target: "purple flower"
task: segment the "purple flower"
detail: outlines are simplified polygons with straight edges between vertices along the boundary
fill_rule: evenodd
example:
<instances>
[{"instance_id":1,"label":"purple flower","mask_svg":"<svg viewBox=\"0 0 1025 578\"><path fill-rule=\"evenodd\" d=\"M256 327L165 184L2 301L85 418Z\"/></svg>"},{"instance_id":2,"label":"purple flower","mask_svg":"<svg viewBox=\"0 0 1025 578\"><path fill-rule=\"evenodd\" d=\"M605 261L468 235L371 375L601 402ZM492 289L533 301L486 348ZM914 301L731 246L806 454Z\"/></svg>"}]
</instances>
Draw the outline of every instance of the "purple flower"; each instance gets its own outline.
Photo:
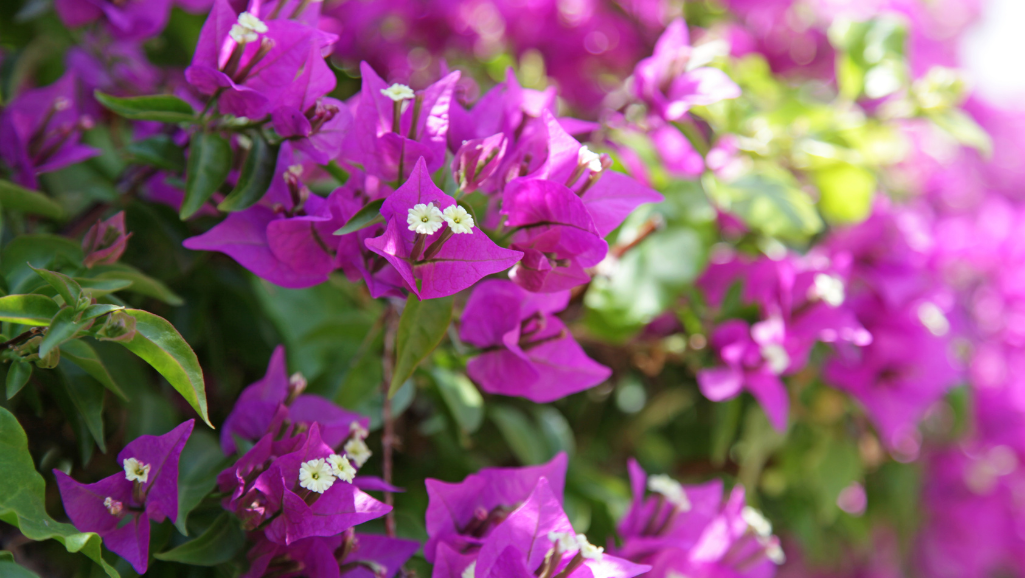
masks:
<instances>
[{"instance_id":1,"label":"purple flower","mask_svg":"<svg viewBox=\"0 0 1025 578\"><path fill-rule=\"evenodd\" d=\"M115 2L107 0L55 0L54 7L59 17L66 26L74 28L86 25L99 20L103 21L115 37L127 40L140 40L158 35L167 24L171 7L171 0L129 0L122 2Z\"/></svg>"},{"instance_id":2,"label":"purple flower","mask_svg":"<svg viewBox=\"0 0 1025 578\"><path fill-rule=\"evenodd\" d=\"M620 578L631 578L648 571L652 567L638 564L604 553L603 548L590 544L584 535L575 533L562 507L561 502L549 487L548 480L542 476L522 505L517 508L485 538L475 558L468 561L466 556L454 552L449 548L439 548L439 554L444 557L437 564L451 573L460 564L466 564L461 570L462 575L484 578L544 576Z\"/></svg>"},{"instance_id":3,"label":"purple flower","mask_svg":"<svg viewBox=\"0 0 1025 578\"><path fill-rule=\"evenodd\" d=\"M467 302L463 312L460 336L462 340L483 349L481 354L468 361L467 373L485 391L528 398L538 403L545 403L596 386L611 376L611 370L590 359L554 313L566 308L570 296L568 292L533 294L508 281L488 280L477 286Z\"/></svg>"},{"instance_id":4,"label":"purple flower","mask_svg":"<svg viewBox=\"0 0 1025 578\"><path fill-rule=\"evenodd\" d=\"M359 490L351 481L354 471L345 472L349 456L339 456L321 439L319 423L313 422L298 448L277 458L256 479L250 491L243 495L237 506L250 529L268 522L264 535L274 543L288 545L305 538L334 536L356 525L384 515L392 509Z\"/></svg>"},{"instance_id":5,"label":"purple flower","mask_svg":"<svg viewBox=\"0 0 1025 578\"><path fill-rule=\"evenodd\" d=\"M201 235L187 239L182 245L193 250L218 251L227 254L258 276L283 287L300 288L316 285L327 280L331 272L340 266L339 241L333 234L358 208L348 207L344 193L333 194L327 199L314 195L298 180L303 166L295 163L290 146L285 144L280 151L271 187L261 202L248 209L230 214L222 222Z\"/></svg>"},{"instance_id":6,"label":"purple flower","mask_svg":"<svg viewBox=\"0 0 1025 578\"><path fill-rule=\"evenodd\" d=\"M752 327L742 320L729 320L718 327L711 337L710 344L726 366L700 370L696 377L702 393L710 400L721 401L733 398L746 389L757 399L774 427L782 432L786 429L789 400L786 388L779 376L791 367L792 353L786 346L782 321L777 318L761 322Z\"/></svg>"},{"instance_id":7,"label":"purple flower","mask_svg":"<svg viewBox=\"0 0 1025 578\"><path fill-rule=\"evenodd\" d=\"M278 578L289 578L301 576L309 578L392 578L402 566L420 547L419 542L369 534L355 534L351 529L339 535L328 537L315 537L303 539L286 546L263 540L259 541L250 552L251 566L243 578L259 578L266 575L272 575Z\"/></svg>"},{"instance_id":8,"label":"purple flower","mask_svg":"<svg viewBox=\"0 0 1025 578\"><path fill-rule=\"evenodd\" d=\"M408 180L384 202L381 211L386 220L386 229L382 235L365 241L366 247L384 258L398 271L410 291L423 300L451 295L469 287L485 276L508 269L520 259L523 253L498 247L485 233L475 226L472 218L454 200L439 189L432 181L425 160L420 158Z\"/></svg>"},{"instance_id":9,"label":"purple flower","mask_svg":"<svg viewBox=\"0 0 1025 578\"><path fill-rule=\"evenodd\" d=\"M95 532L101 536L109 549L126 559L142 575L148 567L149 520L160 522L167 518L176 521L178 512L178 465L181 452L193 429L194 420L188 420L162 436L143 435L131 442L117 455L118 463L123 466L123 471L92 484L81 484L60 470L54 470L66 512L76 528L83 532Z\"/></svg>"},{"instance_id":10,"label":"purple flower","mask_svg":"<svg viewBox=\"0 0 1025 578\"><path fill-rule=\"evenodd\" d=\"M277 19L265 22L250 12L236 13L226 0L216 0L201 32L192 63L185 71L187 81L203 94L219 96L218 105L222 113L256 119L262 118L281 105L298 106L294 84L310 58L312 52L318 52L332 43L335 37L301 22ZM301 86L314 86L318 91L335 80L323 62L308 67L310 76Z\"/></svg>"},{"instance_id":11,"label":"purple flower","mask_svg":"<svg viewBox=\"0 0 1025 578\"><path fill-rule=\"evenodd\" d=\"M362 89L354 113L353 137L358 148L354 161L362 164L365 171L389 181L403 182L413 166L422 156L430 173L438 170L445 163L446 143L449 121L449 110L459 73L453 72L420 92L415 92L407 86L399 84L387 85L368 64L362 63L360 69L363 80Z\"/></svg>"},{"instance_id":12,"label":"purple flower","mask_svg":"<svg viewBox=\"0 0 1025 578\"><path fill-rule=\"evenodd\" d=\"M681 17L671 22L657 42L653 55L639 62L634 70L634 91L637 97L644 101L666 120L674 121L681 120L691 107L697 105L709 105L725 99L738 98L741 89L721 70L705 66L713 54L703 54L709 51L707 46L696 49L690 46L687 25Z\"/></svg>"},{"instance_id":13,"label":"purple flower","mask_svg":"<svg viewBox=\"0 0 1025 578\"><path fill-rule=\"evenodd\" d=\"M783 561L783 553L768 521L757 511L744 505L744 488L735 487L724 505L722 481L715 481L695 486L684 486L665 475L648 476L633 458L628 465L634 500L618 528L623 544L612 553L638 563L651 564L651 578L665 578L677 574L699 578L739 577L750 578L772 577L775 567ZM645 497L646 488L650 493Z\"/></svg>"},{"instance_id":14,"label":"purple flower","mask_svg":"<svg viewBox=\"0 0 1025 578\"><path fill-rule=\"evenodd\" d=\"M92 147L79 144L81 132L94 126L92 119L80 113L77 97L77 78L73 72L68 72L56 82L46 87L26 91L9 103L0 114L0 157L13 172L13 180L23 186L34 189L38 187L37 174L54 171L99 155L100 151Z\"/></svg>"},{"instance_id":15,"label":"purple flower","mask_svg":"<svg viewBox=\"0 0 1025 578\"><path fill-rule=\"evenodd\" d=\"M481 545L486 537L530 496L540 479L546 479L551 494L561 502L567 465L567 456L561 452L547 464L520 468L485 468L456 484L433 479L425 480L429 500L426 516L426 525L429 538L424 547L424 556L429 562L438 563L437 550L446 547L461 551Z\"/></svg>"},{"instance_id":16,"label":"purple flower","mask_svg":"<svg viewBox=\"0 0 1025 578\"><path fill-rule=\"evenodd\" d=\"M288 408L282 417L293 423L319 423L321 435L327 445L334 447L349 438L354 423L365 430L369 425L369 419L358 414L341 409L329 401L316 395L301 393L306 383L300 373L289 377L287 372L284 346L278 346L273 353L264 378L248 386L241 394L232 411L226 419L221 432L221 448L228 456L236 451L236 439L256 441L269 432L281 407Z\"/></svg>"},{"instance_id":17,"label":"purple flower","mask_svg":"<svg viewBox=\"0 0 1025 578\"><path fill-rule=\"evenodd\" d=\"M477 100L473 107L467 110L460 106L452 106L450 112L450 123L448 137L449 148L456 151L467 141L484 138L497 134L504 134L511 138L523 130L525 124L531 121L542 117L542 111L547 111L553 115L557 113L557 93L554 86L542 91L521 88L513 70L509 69L506 75L506 81L497 85Z\"/></svg>"}]
</instances>

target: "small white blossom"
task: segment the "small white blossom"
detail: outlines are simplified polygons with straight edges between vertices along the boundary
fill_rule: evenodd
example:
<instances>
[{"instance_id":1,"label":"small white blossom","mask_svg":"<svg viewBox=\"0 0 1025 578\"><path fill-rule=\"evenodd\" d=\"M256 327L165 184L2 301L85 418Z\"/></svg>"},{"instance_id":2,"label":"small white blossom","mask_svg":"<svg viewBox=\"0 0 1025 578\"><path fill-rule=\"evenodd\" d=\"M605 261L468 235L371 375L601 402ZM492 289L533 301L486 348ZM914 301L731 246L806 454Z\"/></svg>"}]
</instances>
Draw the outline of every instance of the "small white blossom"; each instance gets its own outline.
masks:
<instances>
[{"instance_id":1,"label":"small white blossom","mask_svg":"<svg viewBox=\"0 0 1025 578\"><path fill-rule=\"evenodd\" d=\"M414 91L409 86L397 83L391 85L386 89L382 89L381 92L383 95L396 102L413 99L415 95Z\"/></svg>"},{"instance_id":2,"label":"small white blossom","mask_svg":"<svg viewBox=\"0 0 1025 578\"><path fill-rule=\"evenodd\" d=\"M123 503L110 497L106 497L103 504L110 514L114 516L118 516L122 511L123 507Z\"/></svg>"},{"instance_id":3,"label":"small white blossom","mask_svg":"<svg viewBox=\"0 0 1025 578\"><path fill-rule=\"evenodd\" d=\"M366 439L369 433L358 421L353 421L350 425L350 434L354 437L360 439Z\"/></svg>"},{"instance_id":4,"label":"small white blossom","mask_svg":"<svg viewBox=\"0 0 1025 578\"><path fill-rule=\"evenodd\" d=\"M456 204L446 208L443 213L445 220L454 234L471 234L473 229L474 223L473 217L460 205Z\"/></svg>"},{"instance_id":5,"label":"small white blossom","mask_svg":"<svg viewBox=\"0 0 1025 578\"><path fill-rule=\"evenodd\" d=\"M259 34L267 33L268 29L265 23L249 12L244 12L239 15L237 23L233 25L229 32L229 37L239 44L243 44L256 41Z\"/></svg>"},{"instance_id":6,"label":"small white blossom","mask_svg":"<svg viewBox=\"0 0 1025 578\"><path fill-rule=\"evenodd\" d=\"M371 456L373 454L362 439L355 438L349 440L344 446L344 450L347 457L351 459L355 463L357 467L362 467Z\"/></svg>"},{"instance_id":7,"label":"small white blossom","mask_svg":"<svg viewBox=\"0 0 1025 578\"><path fill-rule=\"evenodd\" d=\"M941 309L933 303L929 302L925 302L920 305L917 310L918 317L922 324L935 336L940 337L947 334L950 329L950 324L947 318Z\"/></svg>"},{"instance_id":8,"label":"small white blossom","mask_svg":"<svg viewBox=\"0 0 1025 578\"><path fill-rule=\"evenodd\" d=\"M408 210L407 222L409 230L422 234L428 235L433 234L440 229L445 221L444 213L431 202L426 204L420 203Z\"/></svg>"},{"instance_id":9,"label":"small white blossom","mask_svg":"<svg viewBox=\"0 0 1025 578\"><path fill-rule=\"evenodd\" d=\"M843 280L836 276L827 274L820 273L815 276L813 285L809 290L809 297L819 299L834 307L842 305L845 299L845 289Z\"/></svg>"},{"instance_id":10,"label":"small white blossom","mask_svg":"<svg viewBox=\"0 0 1025 578\"><path fill-rule=\"evenodd\" d=\"M336 477L348 483L352 482L356 473L355 468L351 465L346 457L336 454L332 454L326 459L331 468L332 474Z\"/></svg>"},{"instance_id":11,"label":"small white blossom","mask_svg":"<svg viewBox=\"0 0 1025 578\"><path fill-rule=\"evenodd\" d=\"M461 575L461 578L474 578L476 566L476 561L474 560L464 569Z\"/></svg>"},{"instance_id":12,"label":"small white blossom","mask_svg":"<svg viewBox=\"0 0 1025 578\"><path fill-rule=\"evenodd\" d=\"M56 111L62 111L66 110L71 107L72 103L70 99L60 96L54 100L53 107Z\"/></svg>"},{"instance_id":13,"label":"small white blossom","mask_svg":"<svg viewBox=\"0 0 1025 578\"><path fill-rule=\"evenodd\" d=\"M582 146L579 151L578 156L578 164L586 167L594 172L602 172L602 165L600 155L592 151L586 146Z\"/></svg>"},{"instance_id":14,"label":"small white blossom","mask_svg":"<svg viewBox=\"0 0 1025 578\"><path fill-rule=\"evenodd\" d=\"M741 517L755 533L758 536L762 538L769 538L772 534L772 527L771 522L764 517L759 511L749 506L745 506L741 512Z\"/></svg>"},{"instance_id":15,"label":"small white blossom","mask_svg":"<svg viewBox=\"0 0 1025 578\"><path fill-rule=\"evenodd\" d=\"M788 353L783 347L777 344L769 344L761 347L761 353L768 366L769 370L776 375L782 374L790 365L791 361Z\"/></svg>"},{"instance_id":16,"label":"small white blossom","mask_svg":"<svg viewBox=\"0 0 1025 578\"><path fill-rule=\"evenodd\" d=\"M304 171L302 164L296 164L288 166L287 172L295 177L301 177Z\"/></svg>"},{"instance_id":17,"label":"small white blossom","mask_svg":"<svg viewBox=\"0 0 1025 578\"><path fill-rule=\"evenodd\" d=\"M678 507L680 510L685 512L691 510L691 505L682 485L668 476L662 474L658 475L649 476L647 484L649 490L662 495L671 503Z\"/></svg>"},{"instance_id":18,"label":"small white blossom","mask_svg":"<svg viewBox=\"0 0 1025 578\"><path fill-rule=\"evenodd\" d=\"M578 545L577 536L571 532L555 532L553 531L548 533L548 538L559 551L564 553L570 551L579 549Z\"/></svg>"},{"instance_id":19,"label":"small white blossom","mask_svg":"<svg viewBox=\"0 0 1025 578\"><path fill-rule=\"evenodd\" d=\"M302 463L299 474L299 485L304 488L314 492L322 494L330 488L335 482L335 476L333 475L331 466L323 459L315 459Z\"/></svg>"},{"instance_id":20,"label":"small white blossom","mask_svg":"<svg viewBox=\"0 0 1025 578\"><path fill-rule=\"evenodd\" d=\"M603 557L604 548L592 545L583 534L577 534L576 537L580 555L586 559L592 559L600 562Z\"/></svg>"},{"instance_id":21,"label":"small white blossom","mask_svg":"<svg viewBox=\"0 0 1025 578\"><path fill-rule=\"evenodd\" d=\"M765 552L768 559L777 565L782 565L786 560L785 555L780 545L778 540L771 540L765 547Z\"/></svg>"},{"instance_id":22,"label":"small white blossom","mask_svg":"<svg viewBox=\"0 0 1025 578\"><path fill-rule=\"evenodd\" d=\"M143 463L134 458L126 458L123 463L126 479L129 481L137 481L143 484L147 483L151 465Z\"/></svg>"}]
</instances>

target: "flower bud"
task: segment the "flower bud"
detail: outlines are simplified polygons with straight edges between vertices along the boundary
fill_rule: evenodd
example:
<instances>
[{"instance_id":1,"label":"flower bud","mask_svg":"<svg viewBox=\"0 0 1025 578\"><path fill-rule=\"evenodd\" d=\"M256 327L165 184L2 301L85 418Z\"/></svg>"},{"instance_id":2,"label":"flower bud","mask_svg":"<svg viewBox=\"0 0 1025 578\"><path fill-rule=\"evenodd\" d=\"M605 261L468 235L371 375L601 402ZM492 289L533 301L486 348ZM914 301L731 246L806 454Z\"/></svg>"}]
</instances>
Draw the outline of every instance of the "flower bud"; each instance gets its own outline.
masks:
<instances>
[{"instance_id":1,"label":"flower bud","mask_svg":"<svg viewBox=\"0 0 1025 578\"><path fill-rule=\"evenodd\" d=\"M84 264L90 268L96 265L108 265L116 263L123 253L131 233L126 233L124 215L123 210L105 221L99 221L88 230L82 242L82 247L85 254Z\"/></svg>"},{"instance_id":2,"label":"flower bud","mask_svg":"<svg viewBox=\"0 0 1025 578\"><path fill-rule=\"evenodd\" d=\"M452 166L453 172L458 179L460 188L467 193L477 191L495 173L504 155L508 141L503 133L499 133L482 139L475 139L464 142L455 155Z\"/></svg>"},{"instance_id":3,"label":"flower bud","mask_svg":"<svg viewBox=\"0 0 1025 578\"><path fill-rule=\"evenodd\" d=\"M115 311L108 315L104 324L95 334L96 338L102 341L114 341L125 342L130 341L136 336L136 322L135 318L122 311Z\"/></svg>"}]
</instances>

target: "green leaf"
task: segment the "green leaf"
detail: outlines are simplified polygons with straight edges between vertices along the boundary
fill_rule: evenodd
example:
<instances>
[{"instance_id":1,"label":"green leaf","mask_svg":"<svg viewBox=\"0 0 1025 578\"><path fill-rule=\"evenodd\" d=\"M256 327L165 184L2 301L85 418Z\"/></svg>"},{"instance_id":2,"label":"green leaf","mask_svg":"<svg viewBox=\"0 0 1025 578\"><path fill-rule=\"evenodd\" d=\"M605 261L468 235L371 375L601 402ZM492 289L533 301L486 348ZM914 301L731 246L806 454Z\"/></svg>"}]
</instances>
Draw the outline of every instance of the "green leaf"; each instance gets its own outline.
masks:
<instances>
[{"instance_id":1,"label":"green leaf","mask_svg":"<svg viewBox=\"0 0 1025 578\"><path fill-rule=\"evenodd\" d=\"M384 199L378 199L367 204L354 214L345 225L334 233L336 235L342 235L351 233L384 221L384 219L380 212Z\"/></svg>"},{"instance_id":2,"label":"green leaf","mask_svg":"<svg viewBox=\"0 0 1025 578\"><path fill-rule=\"evenodd\" d=\"M94 96L103 106L122 117L134 120L144 120L173 123L184 122L192 122L196 120L196 115L191 105L176 96L168 95L159 95L119 98L95 90Z\"/></svg>"},{"instance_id":3,"label":"green leaf","mask_svg":"<svg viewBox=\"0 0 1025 578\"><path fill-rule=\"evenodd\" d=\"M136 319L136 336L128 342L118 342L148 363L162 375L185 399L197 412L205 422L213 428L208 416L205 388L202 370L195 354L171 323L160 317L142 310L128 309L124 312Z\"/></svg>"},{"instance_id":4,"label":"green leaf","mask_svg":"<svg viewBox=\"0 0 1025 578\"><path fill-rule=\"evenodd\" d=\"M160 134L149 138L131 143L125 147L125 152L130 162L146 165L180 174L185 170L185 158L183 149L168 135Z\"/></svg>"},{"instance_id":5,"label":"green leaf","mask_svg":"<svg viewBox=\"0 0 1025 578\"><path fill-rule=\"evenodd\" d=\"M132 282L128 280L116 279L73 278L89 296L94 298L110 294L127 288L131 286Z\"/></svg>"},{"instance_id":6,"label":"green leaf","mask_svg":"<svg viewBox=\"0 0 1025 578\"><path fill-rule=\"evenodd\" d=\"M991 157L993 144L990 135L964 111L954 108L950 108L942 111L929 114L928 117L939 127L961 143L976 149L986 158Z\"/></svg>"},{"instance_id":7,"label":"green leaf","mask_svg":"<svg viewBox=\"0 0 1025 578\"><path fill-rule=\"evenodd\" d=\"M5 180L0 179L0 206L4 209L11 209L56 219L64 218L64 210L60 204L39 192L25 188Z\"/></svg>"},{"instance_id":8,"label":"green leaf","mask_svg":"<svg viewBox=\"0 0 1025 578\"><path fill-rule=\"evenodd\" d=\"M10 295L0 298L0 321L33 326L48 326L52 318L56 315L60 308L58 304L51 298L43 295L33 294L25 294L23 295Z\"/></svg>"},{"instance_id":9,"label":"green leaf","mask_svg":"<svg viewBox=\"0 0 1025 578\"><path fill-rule=\"evenodd\" d=\"M62 360L60 366L64 375L63 384L71 401L88 430L102 452L106 453L104 429L102 416L104 403L104 387L88 376L75 365Z\"/></svg>"},{"instance_id":10,"label":"green leaf","mask_svg":"<svg viewBox=\"0 0 1025 578\"><path fill-rule=\"evenodd\" d=\"M437 366L431 372L446 404L452 413L460 427L465 433L470 434L478 430L483 420L484 414L484 406L483 399L480 393L470 380L464 374L454 372Z\"/></svg>"},{"instance_id":11,"label":"green leaf","mask_svg":"<svg viewBox=\"0 0 1025 578\"><path fill-rule=\"evenodd\" d=\"M252 146L248 153L235 187L229 194L218 206L219 210L229 212L241 211L250 207L259 201L268 190L274 178L279 149L279 145L271 145L258 131L251 134Z\"/></svg>"},{"instance_id":12,"label":"green leaf","mask_svg":"<svg viewBox=\"0 0 1025 578\"><path fill-rule=\"evenodd\" d=\"M63 298L66 305L73 309L77 307L82 295L82 287L70 277L61 273L33 267L31 268L52 287L56 290L57 294Z\"/></svg>"},{"instance_id":13,"label":"green leaf","mask_svg":"<svg viewBox=\"0 0 1025 578\"><path fill-rule=\"evenodd\" d=\"M337 161L332 160L326 165L320 165L321 168L327 172L341 185L345 185L350 177L349 172L338 165Z\"/></svg>"},{"instance_id":14,"label":"green leaf","mask_svg":"<svg viewBox=\"0 0 1025 578\"><path fill-rule=\"evenodd\" d=\"M126 290L159 300L173 306L179 306L184 303L183 299L160 281L152 278L131 266L120 263L106 266L98 266L93 268L93 278L104 280L119 280L132 282Z\"/></svg>"},{"instance_id":15,"label":"green leaf","mask_svg":"<svg viewBox=\"0 0 1025 578\"><path fill-rule=\"evenodd\" d=\"M178 518L175 526L182 535L188 535L187 524L189 514L197 507L216 485L216 478L226 465L227 458L223 455L217 438L206 431L197 431L191 435L182 453L179 469L179 483Z\"/></svg>"},{"instance_id":16,"label":"green leaf","mask_svg":"<svg viewBox=\"0 0 1025 578\"><path fill-rule=\"evenodd\" d=\"M187 165L185 195L180 211L180 218L184 220L189 218L205 204L210 198L225 182L230 172L232 161L232 151L229 143L226 139L215 133L200 132L192 136Z\"/></svg>"},{"instance_id":17,"label":"green leaf","mask_svg":"<svg viewBox=\"0 0 1025 578\"><path fill-rule=\"evenodd\" d=\"M867 218L870 214L877 183L875 175L867 169L848 163L839 163L816 171L811 175L820 192L819 208L828 221L841 224L858 223Z\"/></svg>"},{"instance_id":18,"label":"green leaf","mask_svg":"<svg viewBox=\"0 0 1025 578\"><path fill-rule=\"evenodd\" d=\"M80 317L80 321L84 322L118 310L124 309L125 306L109 304L96 304L90 306L83 310Z\"/></svg>"},{"instance_id":19,"label":"green leaf","mask_svg":"<svg viewBox=\"0 0 1025 578\"><path fill-rule=\"evenodd\" d=\"M393 396L400 386L408 379L419 364L441 341L447 331L451 319L454 300L452 296L443 298L422 301L411 295L407 300L405 308L401 316L396 337L396 352L394 369L389 389L389 397Z\"/></svg>"},{"instance_id":20,"label":"green leaf","mask_svg":"<svg viewBox=\"0 0 1025 578\"><path fill-rule=\"evenodd\" d=\"M7 578L40 578L37 574L26 569L13 562L13 556L10 561L4 559L0 559L0 576Z\"/></svg>"},{"instance_id":21,"label":"green leaf","mask_svg":"<svg viewBox=\"0 0 1025 578\"><path fill-rule=\"evenodd\" d=\"M731 183L721 183L712 178L704 179L710 194L722 208L738 215L750 227L770 237L804 240L822 230L823 224L810 197L792 182L792 175L781 169L771 169L762 174L752 174L746 175Z\"/></svg>"},{"instance_id":22,"label":"green leaf","mask_svg":"<svg viewBox=\"0 0 1025 578\"><path fill-rule=\"evenodd\" d=\"M80 243L67 238L53 235L19 235L4 247L0 263L0 272L6 279L10 293L28 293L23 289L28 283L38 283L38 277L29 266L54 270L60 269L66 266L81 267L84 258Z\"/></svg>"},{"instance_id":23,"label":"green leaf","mask_svg":"<svg viewBox=\"0 0 1025 578\"><path fill-rule=\"evenodd\" d=\"M114 380L96 351L88 344L81 340L72 340L61 345L61 359L66 360L80 368L123 400L127 402L128 398Z\"/></svg>"},{"instance_id":24,"label":"green leaf","mask_svg":"<svg viewBox=\"0 0 1025 578\"><path fill-rule=\"evenodd\" d=\"M154 557L161 560L197 566L214 566L231 560L242 548L245 544L245 536L236 519L228 511L218 517L205 532L198 537L166 552L155 554Z\"/></svg>"},{"instance_id":25,"label":"green leaf","mask_svg":"<svg viewBox=\"0 0 1025 578\"><path fill-rule=\"evenodd\" d=\"M7 373L6 384L6 396L8 400L12 399L28 382L32 374L33 368L31 363L20 361L12 361Z\"/></svg>"},{"instance_id":26,"label":"green leaf","mask_svg":"<svg viewBox=\"0 0 1025 578\"><path fill-rule=\"evenodd\" d=\"M55 522L46 512L44 503L45 483L41 475L37 473L31 456L28 451L26 435L15 417L4 408L0 408L0 472L4 472L0 479L0 519L19 528L23 535L32 540L56 539L64 545L69 552L81 552L100 565L110 578L119 578L119 573L102 559L101 538L95 533L80 533L72 525Z\"/></svg>"},{"instance_id":27,"label":"green leaf","mask_svg":"<svg viewBox=\"0 0 1025 578\"><path fill-rule=\"evenodd\" d=\"M76 321L76 312L70 308L63 308L54 316L39 347L39 357L44 358L49 354L52 349L56 348L65 342L73 338L78 331L84 327L84 324Z\"/></svg>"},{"instance_id":28,"label":"green leaf","mask_svg":"<svg viewBox=\"0 0 1025 578\"><path fill-rule=\"evenodd\" d=\"M500 405L496 405L488 407L488 414L498 428L509 447L524 466L543 463L548 457L549 449L543 438L539 435L538 428L532 421L519 410L510 406Z\"/></svg>"}]
</instances>

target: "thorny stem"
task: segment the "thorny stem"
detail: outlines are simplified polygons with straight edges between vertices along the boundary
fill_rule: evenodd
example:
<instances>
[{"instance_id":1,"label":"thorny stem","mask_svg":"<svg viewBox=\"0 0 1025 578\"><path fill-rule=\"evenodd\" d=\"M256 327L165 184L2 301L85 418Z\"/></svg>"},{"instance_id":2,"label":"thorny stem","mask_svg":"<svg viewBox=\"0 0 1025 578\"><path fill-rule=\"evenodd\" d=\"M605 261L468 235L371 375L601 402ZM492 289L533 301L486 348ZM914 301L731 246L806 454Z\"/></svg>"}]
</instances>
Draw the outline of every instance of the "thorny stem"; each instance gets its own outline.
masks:
<instances>
[{"instance_id":1,"label":"thorny stem","mask_svg":"<svg viewBox=\"0 0 1025 578\"><path fill-rule=\"evenodd\" d=\"M389 305L389 309L386 313L386 326L384 340L383 379L383 388L384 398L382 415L384 430L382 439L383 471L383 478L385 483L390 485L392 481L394 437L394 420L389 392L394 367L395 347L398 319L397 313ZM393 495L389 492L384 492L385 502L391 509L385 518L385 530L388 537L396 537L396 531L393 504Z\"/></svg>"}]
</instances>

